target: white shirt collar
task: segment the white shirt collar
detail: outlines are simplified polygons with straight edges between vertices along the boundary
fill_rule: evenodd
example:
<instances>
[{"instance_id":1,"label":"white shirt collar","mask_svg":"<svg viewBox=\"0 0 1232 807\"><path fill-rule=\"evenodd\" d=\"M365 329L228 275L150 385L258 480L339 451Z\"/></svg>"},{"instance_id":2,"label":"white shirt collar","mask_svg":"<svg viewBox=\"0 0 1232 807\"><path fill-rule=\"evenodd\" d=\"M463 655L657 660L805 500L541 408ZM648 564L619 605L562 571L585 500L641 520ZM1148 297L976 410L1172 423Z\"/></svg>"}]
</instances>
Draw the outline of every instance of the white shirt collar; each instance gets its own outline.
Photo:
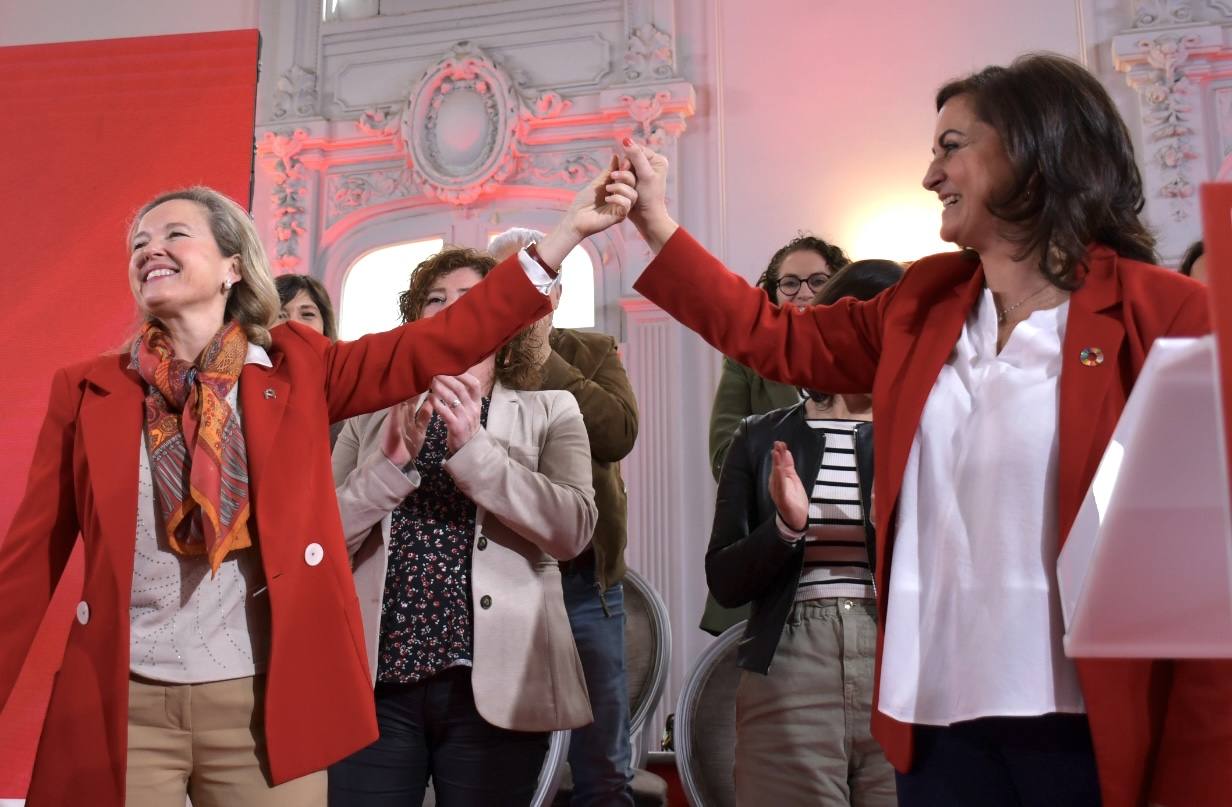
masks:
<instances>
[{"instance_id":1,"label":"white shirt collar","mask_svg":"<svg viewBox=\"0 0 1232 807\"><path fill-rule=\"evenodd\" d=\"M258 364L268 368L272 367L272 362L266 350L259 345L249 342L245 359L245 364Z\"/></svg>"}]
</instances>

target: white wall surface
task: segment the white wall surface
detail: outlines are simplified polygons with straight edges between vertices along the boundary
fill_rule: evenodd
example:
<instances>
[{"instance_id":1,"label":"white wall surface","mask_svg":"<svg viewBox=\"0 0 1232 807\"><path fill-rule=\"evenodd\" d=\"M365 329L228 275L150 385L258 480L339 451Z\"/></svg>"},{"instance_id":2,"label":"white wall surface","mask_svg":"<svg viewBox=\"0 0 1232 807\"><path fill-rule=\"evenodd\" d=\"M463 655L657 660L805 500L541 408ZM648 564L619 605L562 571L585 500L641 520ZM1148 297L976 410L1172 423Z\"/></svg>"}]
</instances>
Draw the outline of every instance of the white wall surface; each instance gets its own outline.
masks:
<instances>
[{"instance_id":1,"label":"white wall surface","mask_svg":"<svg viewBox=\"0 0 1232 807\"><path fill-rule=\"evenodd\" d=\"M242 29L257 27L257 0L0 0L0 46L4 46Z\"/></svg>"},{"instance_id":2,"label":"white wall surface","mask_svg":"<svg viewBox=\"0 0 1232 807\"><path fill-rule=\"evenodd\" d=\"M1003 64L1024 51L1047 49L1077 58L1081 51L1075 0L947 0L941 3L912 0L861 3L808 0L743 0L717 3L722 84L718 87L717 121L723 132L727 239L721 246L733 268L751 277L758 275L773 251L802 228L836 242L855 258L878 257L910 259L945 248L935 238L941 206L919 184L926 167L933 128L935 90L947 80L989 64Z\"/></svg>"}]
</instances>

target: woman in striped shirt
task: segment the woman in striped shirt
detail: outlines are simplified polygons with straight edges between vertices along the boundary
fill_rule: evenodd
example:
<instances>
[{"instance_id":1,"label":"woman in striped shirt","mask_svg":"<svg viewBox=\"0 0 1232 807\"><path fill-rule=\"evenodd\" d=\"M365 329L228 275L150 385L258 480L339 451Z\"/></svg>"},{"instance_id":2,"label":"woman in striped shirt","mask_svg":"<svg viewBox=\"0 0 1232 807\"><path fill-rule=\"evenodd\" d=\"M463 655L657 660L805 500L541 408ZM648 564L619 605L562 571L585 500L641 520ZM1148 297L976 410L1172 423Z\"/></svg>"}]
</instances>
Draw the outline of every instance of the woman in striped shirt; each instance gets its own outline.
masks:
<instances>
[{"instance_id":1,"label":"woman in striped shirt","mask_svg":"<svg viewBox=\"0 0 1232 807\"><path fill-rule=\"evenodd\" d=\"M868 518L872 475L871 397L867 395L829 395L809 390L801 404L745 419L738 428L721 472L714 524L706 560L708 587L725 607L753 604L737 660L743 670L737 693L735 781L738 804L896 805L894 772L869 730L876 630L873 577L873 530ZM812 302L826 305L848 296L868 300L901 278L902 268L891 261L867 260L853 263L836 273ZM788 467L811 487L807 524L782 524L771 494L771 483L792 482Z\"/></svg>"}]
</instances>

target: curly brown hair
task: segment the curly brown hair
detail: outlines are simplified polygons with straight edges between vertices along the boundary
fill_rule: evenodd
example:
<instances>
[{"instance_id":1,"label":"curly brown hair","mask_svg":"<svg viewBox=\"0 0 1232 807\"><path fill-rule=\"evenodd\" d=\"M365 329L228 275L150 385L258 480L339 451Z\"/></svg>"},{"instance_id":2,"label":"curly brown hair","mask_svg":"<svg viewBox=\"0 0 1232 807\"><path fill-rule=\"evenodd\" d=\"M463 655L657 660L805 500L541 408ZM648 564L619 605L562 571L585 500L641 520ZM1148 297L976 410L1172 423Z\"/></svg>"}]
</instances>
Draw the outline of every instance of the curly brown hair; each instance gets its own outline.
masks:
<instances>
[{"instance_id":1,"label":"curly brown hair","mask_svg":"<svg viewBox=\"0 0 1232 807\"><path fill-rule=\"evenodd\" d=\"M399 295L399 311L404 323L416 321L421 317L430 289L442 278L460 269L469 268L484 278L496 265L496 261L485 253L466 247L448 247L419 263L411 275L409 287ZM535 359L535 348L532 325L517 334L497 351L495 359L495 377L502 385L510 389L519 390L537 389L541 379L541 368Z\"/></svg>"},{"instance_id":2,"label":"curly brown hair","mask_svg":"<svg viewBox=\"0 0 1232 807\"><path fill-rule=\"evenodd\" d=\"M831 272L836 273L851 261L841 248L822 239L806 233L798 233L796 237L780 248L773 254L766 269L759 277L756 283L767 295L772 302L776 301L776 292L780 266L790 254L801 251L812 251L822 257Z\"/></svg>"}]
</instances>

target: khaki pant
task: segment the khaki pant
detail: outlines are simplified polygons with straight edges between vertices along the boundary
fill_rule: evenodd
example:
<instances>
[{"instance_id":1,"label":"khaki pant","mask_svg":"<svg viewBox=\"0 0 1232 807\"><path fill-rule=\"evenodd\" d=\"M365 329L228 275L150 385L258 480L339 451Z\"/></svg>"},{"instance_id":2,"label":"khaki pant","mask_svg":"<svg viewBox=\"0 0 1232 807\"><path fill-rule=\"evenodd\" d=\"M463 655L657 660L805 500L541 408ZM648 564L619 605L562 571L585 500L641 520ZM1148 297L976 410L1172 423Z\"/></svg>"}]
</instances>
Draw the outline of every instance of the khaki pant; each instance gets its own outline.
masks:
<instances>
[{"instance_id":1,"label":"khaki pant","mask_svg":"<svg viewBox=\"0 0 1232 807\"><path fill-rule=\"evenodd\" d=\"M126 807L185 807L186 795L195 807L326 807L326 773L322 771L272 787L268 775L263 726L264 676L201 684L164 684L135 677L130 678L129 692Z\"/></svg>"},{"instance_id":2,"label":"khaki pant","mask_svg":"<svg viewBox=\"0 0 1232 807\"><path fill-rule=\"evenodd\" d=\"M875 610L872 600L827 598L794 604L767 676L742 670L736 698L736 739L734 777L738 805L802 805L872 807L896 807L895 774L870 732L871 706L876 635Z\"/></svg>"}]
</instances>

